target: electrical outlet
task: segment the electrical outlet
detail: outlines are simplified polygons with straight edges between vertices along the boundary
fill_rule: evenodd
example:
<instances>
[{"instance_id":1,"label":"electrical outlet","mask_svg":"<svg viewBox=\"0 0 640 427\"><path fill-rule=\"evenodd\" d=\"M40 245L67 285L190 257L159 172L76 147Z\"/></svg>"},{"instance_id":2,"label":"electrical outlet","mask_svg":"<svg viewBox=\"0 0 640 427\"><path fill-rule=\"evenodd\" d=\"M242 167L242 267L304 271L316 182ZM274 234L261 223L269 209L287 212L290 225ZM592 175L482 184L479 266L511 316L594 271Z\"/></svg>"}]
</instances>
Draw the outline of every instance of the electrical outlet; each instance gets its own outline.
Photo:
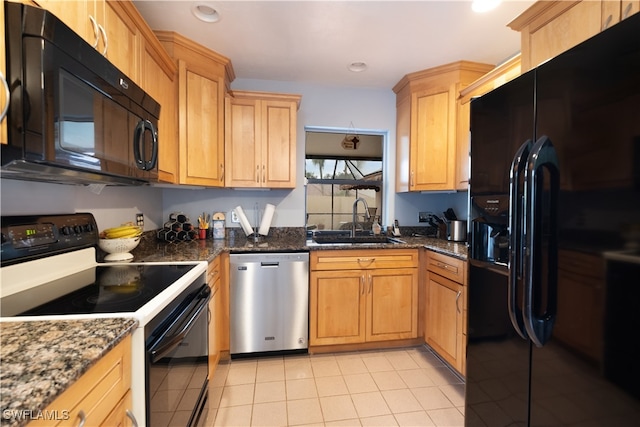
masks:
<instances>
[{"instance_id":1,"label":"electrical outlet","mask_svg":"<svg viewBox=\"0 0 640 427\"><path fill-rule=\"evenodd\" d=\"M144 227L144 217L143 213L137 213L136 216L136 225L143 227Z\"/></svg>"},{"instance_id":2,"label":"electrical outlet","mask_svg":"<svg viewBox=\"0 0 640 427\"><path fill-rule=\"evenodd\" d=\"M233 211L232 209L231 214L231 222L234 223L239 223L240 221L234 209Z\"/></svg>"},{"instance_id":3,"label":"electrical outlet","mask_svg":"<svg viewBox=\"0 0 640 427\"><path fill-rule=\"evenodd\" d=\"M429 212L419 212L418 219L419 223L428 222Z\"/></svg>"}]
</instances>

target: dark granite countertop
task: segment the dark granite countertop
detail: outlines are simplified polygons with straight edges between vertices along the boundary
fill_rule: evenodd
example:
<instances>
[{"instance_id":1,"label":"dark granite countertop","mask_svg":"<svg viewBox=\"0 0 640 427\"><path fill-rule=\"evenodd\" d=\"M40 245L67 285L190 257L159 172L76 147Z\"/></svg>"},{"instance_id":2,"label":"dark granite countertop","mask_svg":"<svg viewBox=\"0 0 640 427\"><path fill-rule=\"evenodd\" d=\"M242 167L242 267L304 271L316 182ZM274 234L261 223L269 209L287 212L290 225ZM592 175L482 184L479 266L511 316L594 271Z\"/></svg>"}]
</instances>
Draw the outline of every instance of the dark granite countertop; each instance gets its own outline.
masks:
<instances>
[{"instance_id":1,"label":"dark granite countertop","mask_svg":"<svg viewBox=\"0 0 640 427\"><path fill-rule=\"evenodd\" d=\"M333 245L313 244L307 239L305 230L301 228L284 228L280 229L272 229L269 236L263 237L255 243L252 237L247 238L243 233L234 232L233 229L227 229L227 238L218 240L210 239L167 243L156 238L155 232L146 232L137 248L132 251L134 257L133 262L207 261L211 261L222 252L285 252L327 250L338 250L394 248L425 248L461 259L467 260L467 246L465 242L452 242L431 237L415 236L408 235L397 237L405 243L393 244L385 243L364 245L358 244Z\"/></svg>"},{"instance_id":2,"label":"dark granite countertop","mask_svg":"<svg viewBox=\"0 0 640 427\"><path fill-rule=\"evenodd\" d=\"M1 362L0 387L0 425L5 426L24 426L30 421L29 416L34 417L51 403L65 390L80 378L85 372L137 327L137 320L130 318L98 318L100 319L43 321L8 321L0 322L0 358Z\"/></svg>"}]
</instances>

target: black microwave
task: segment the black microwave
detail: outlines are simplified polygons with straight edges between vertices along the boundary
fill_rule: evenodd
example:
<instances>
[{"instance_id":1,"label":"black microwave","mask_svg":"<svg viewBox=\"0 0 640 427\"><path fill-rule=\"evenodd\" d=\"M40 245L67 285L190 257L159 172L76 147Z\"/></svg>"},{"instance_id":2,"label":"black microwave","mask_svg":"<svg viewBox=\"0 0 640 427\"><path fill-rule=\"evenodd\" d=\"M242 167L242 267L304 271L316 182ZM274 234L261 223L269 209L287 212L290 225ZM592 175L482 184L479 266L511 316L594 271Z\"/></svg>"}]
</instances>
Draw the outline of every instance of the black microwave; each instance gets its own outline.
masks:
<instances>
[{"instance_id":1,"label":"black microwave","mask_svg":"<svg viewBox=\"0 0 640 427\"><path fill-rule=\"evenodd\" d=\"M10 97L7 118L7 141L2 141L0 177L75 184L138 185L157 181L158 137L157 133L160 105L102 55L51 13L43 9L13 2L4 2L7 75Z\"/></svg>"}]
</instances>

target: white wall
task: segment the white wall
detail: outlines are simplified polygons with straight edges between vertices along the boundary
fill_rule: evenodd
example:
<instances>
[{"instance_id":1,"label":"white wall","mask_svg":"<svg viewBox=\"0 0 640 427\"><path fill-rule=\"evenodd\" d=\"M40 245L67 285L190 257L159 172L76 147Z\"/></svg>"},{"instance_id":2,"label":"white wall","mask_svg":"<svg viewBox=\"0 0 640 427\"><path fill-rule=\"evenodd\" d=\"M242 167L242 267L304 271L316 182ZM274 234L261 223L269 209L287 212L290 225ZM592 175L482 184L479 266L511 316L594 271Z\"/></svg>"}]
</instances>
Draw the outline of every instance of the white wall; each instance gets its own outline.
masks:
<instances>
[{"instance_id":1,"label":"white wall","mask_svg":"<svg viewBox=\"0 0 640 427\"><path fill-rule=\"evenodd\" d=\"M150 230L158 228L162 223L162 190L146 186L138 187L106 187L98 194L92 192L88 187L1 179L0 184L1 201L0 214L5 215L51 214L82 212L92 212L100 229L108 228L125 222L134 221L136 213L143 213L145 217L145 229Z\"/></svg>"}]
</instances>

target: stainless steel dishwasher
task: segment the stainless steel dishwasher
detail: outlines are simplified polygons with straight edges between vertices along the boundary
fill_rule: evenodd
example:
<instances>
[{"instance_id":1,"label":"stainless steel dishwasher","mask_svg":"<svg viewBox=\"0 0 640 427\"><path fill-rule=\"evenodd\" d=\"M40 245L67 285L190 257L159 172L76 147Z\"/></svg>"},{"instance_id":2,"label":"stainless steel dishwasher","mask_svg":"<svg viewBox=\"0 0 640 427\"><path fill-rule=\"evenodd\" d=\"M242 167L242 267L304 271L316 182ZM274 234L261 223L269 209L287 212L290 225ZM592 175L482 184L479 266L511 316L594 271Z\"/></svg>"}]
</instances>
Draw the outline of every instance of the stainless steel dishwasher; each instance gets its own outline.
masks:
<instances>
[{"instance_id":1,"label":"stainless steel dishwasher","mask_svg":"<svg viewBox=\"0 0 640 427\"><path fill-rule=\"evenodd\" d=\"M249 354L271 352L305 352L308 348L309 259L309 253L246 253L230 255L230 352L232 357Z\"/></svg>"}]
</instances>

